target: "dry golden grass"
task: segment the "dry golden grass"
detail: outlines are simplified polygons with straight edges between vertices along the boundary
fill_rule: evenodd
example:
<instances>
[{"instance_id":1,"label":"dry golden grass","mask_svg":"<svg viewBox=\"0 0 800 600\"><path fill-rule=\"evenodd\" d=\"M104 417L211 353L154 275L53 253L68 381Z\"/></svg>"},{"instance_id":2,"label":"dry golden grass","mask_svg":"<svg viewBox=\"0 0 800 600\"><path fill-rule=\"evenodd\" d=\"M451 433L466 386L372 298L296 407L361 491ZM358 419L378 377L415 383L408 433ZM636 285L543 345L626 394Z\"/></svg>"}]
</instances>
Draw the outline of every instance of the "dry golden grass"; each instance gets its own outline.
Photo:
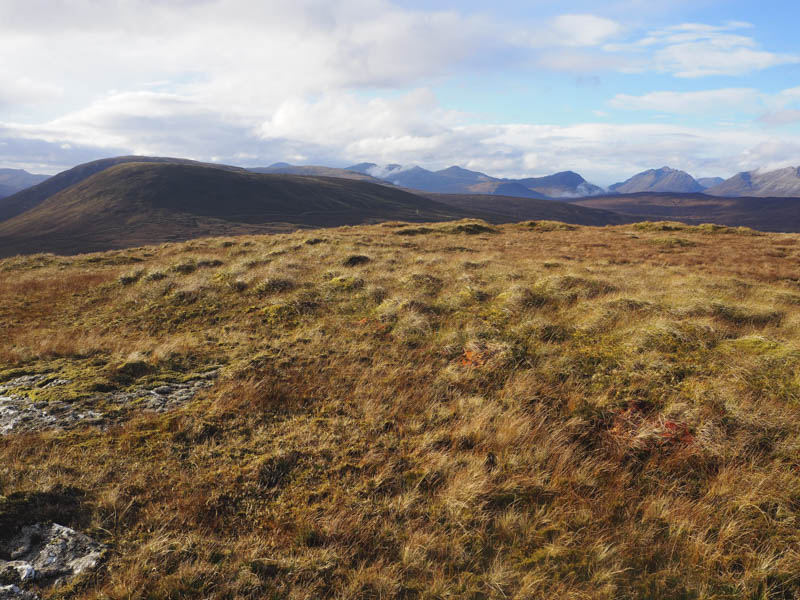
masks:
<instances>
[{"instance_id":1,"label":"dry golden grass","mask_svg":"<svg viewBox=\"0 0 800 600\"><path fill-rule=\"evenodd\" d=\"M142 413L101 428L0 437L0 517L12 510L31 519L41 515L79 527L112 546L111 558L97 574L48 596L83 598L725 598L800 599L800 236L664 224L596 228L525 224L494 227L468 223L407 226L396 223L272 236L205 240L78 257L37 256L0 261L0 383L22 374L48 373L74 381L42 397L88 403L96 389L125 389L145 381L176 380L222 365L218 383L185 406L164 415Z\"/></svg>"}]
</instances>

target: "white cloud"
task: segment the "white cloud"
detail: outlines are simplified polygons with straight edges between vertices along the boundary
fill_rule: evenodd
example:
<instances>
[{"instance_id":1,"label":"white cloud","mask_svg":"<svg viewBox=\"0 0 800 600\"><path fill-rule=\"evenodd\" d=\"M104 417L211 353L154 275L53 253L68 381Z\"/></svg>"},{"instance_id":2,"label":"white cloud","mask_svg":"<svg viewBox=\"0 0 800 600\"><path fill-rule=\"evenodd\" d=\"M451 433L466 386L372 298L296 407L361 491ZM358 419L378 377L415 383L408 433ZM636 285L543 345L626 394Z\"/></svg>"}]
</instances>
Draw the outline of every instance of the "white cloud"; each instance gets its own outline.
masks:
<instances>
[{"instance_id":1,"label":"white cloud","mask_svg":"<svg viewBox=\"0 0 800 600\"><path fill-rule=\"evenodd\" d=\"M50 142L66 140L88 146L130 148L132 152L144 154L170 148L181 150L195 147L205 138L206 143L214 141L214 135L223 135L219 142L224 143L226 138L238 131L234 123L225 124L225 120L213 110L203 106L192 100L178 95L148 92L129 92L111 95L96 102L85 108L40 125L17 125L14 129L22 135Z\"/></svg>"},{"instance_id":2,"label":"white cloud","mask_svg":"<svg viewBox=\"0 0 800 600\"><path fill-rule=\"evenodd\" d=\"M152 88L152 81L166 81L163 91L184 93L227 112L256 113L273 107L287 96L357 88L402 88L427 78L440 77L492 53L500 43L493 24L484 18L447 11L407 11L386 0L298 0L294 2L247 0L206 0L202 2L154 2L150 0L109 0L100 11L93 0L77 0L67 3L9 1L0 3L0 55L16 57L4 64L4 81L35 73L44 80L71 91L66 105L74 110L112 90L133 91Z\"/></svg>"},{"instance_id":3,"label":"white cloud","mask_svg":"<svg viewBox=\"0 0 800 600\"><path fill-rule=\"evenodd\" d=\"M41 81L36 81L26 76L8 77L4 74L0 74L0 107L46 103L56 100L63 95L63 90L57 86Z\"/></svg>"},{"instance_id":4,"label":"white cloud","mask_svg":"<svg viewBox=\"0 0 800 600\"><path fill-rule=\"evenodd\" d=\"M611 107L627 110L642 110L655 111L676 114L692 114L717 113L728 110L737 110L752 111L759 107L760 95L757 90L750 88L728 88L715 90L685 92L663 91L653 92L638 96L623 94L617 94L609 102Z\"/></svg>"},{"instance_id":5,"label":"white cloud","mask_svg":"<svg viewBox=\"0 0 800 600\"><path fill-rule=\"evenodd\" d=\"M800 110L796 109L784 109L765 113L765 114L760 117L759 121L770 126L782 126L796 123L800 123Z\"/></svg>"},{"instance_id":6,"label":"white cloud","mask_svg":"<svg viewBox=\"0 0 800 600\"><path fill-rule=\"evenodd\" d=\"M800 101L800 87L795 87L781 91L778 95L781 101L789 102L794 101Z\"/></svg>"},{"instance_id":7,"label":"white cloud","mask_svg":"<svg viewBox=\"0 0 800 600\"><path fill-rule=\"evenodd\" d=\"M632 69L632 63L627 57L602 53L576 48L562 48L557 50L547 49L540 52L536 64L549 70L572 72L581 74L608 71L624 71Z\"/></svg>"},{"instance_id":8,"label":"white cloud","mask_svg":"<svg viewBox=\"0 0 800 600\"><path fill-rule=\"evenodd\" d=\"M707 169L723 174L758 157L773 160L775 151L794 152L795 142L781 131L676 128L671 126L583 124L561 127L515 123L471 125L469 116L439 106L431 89L454 74L517 69L519 77L533 77L541 68L581 72L653 70L684 77L715 73L735 75L798 59L761 50L739 23L716 26L687 24L655 32L633 44L610 44L632 34L621 22L590 14L566 14L534 24L451 11L409 10L390 0L106 0L99 11L97 0L6 0L0 2L0 55L15 57L4 63L0 81L2 163L64 166L105 155L136 152L259 165L282 160L336 164L364 161L445 167L453 164L504 175L542 174L571 167L606 184L636 168L665 163L708 175ZM668 92L616 97L611 105L680 112L723 106L746 108L753 99L748 87L679 94ZM788 119L800 94L796 87L765 106L775 119Z\"/></svg>"},{"instance_id":9,"label":"white cloud","mask_svg":"<svg viewBox=\"0 0 800 600\"><path fill-rule=\"evenodd\" d=\"M761 113L757 121L763 125L772 127L789 125L800 122L800 87L795 87L773 94L766 94L752 88L733 88L687 92L659 91L637 96L619 93L609 100L608 105L620 110L643 111L681 115L719 115L728 111L732 113ZM728 126L736 126L736 122L723 122Z\"/></svg>"},{"instance_id":10,"label":"white cloud","mask_svg":"<svg viewBox=\"0 0 800 600\"><path fill-rule=\"evenodd\" d=\"M453 111L444 111L437 106L436 99L431 90L419 89L392 99L380 98L364 100L352 95L340 93L325 94L315 102L302 99L284 101L268 120L261 125L259 134L266 139L289 137L298 141L313 142L320 140L353 139L367 140L374 137L381 139L408 137L427 138L435 136L453 126L462 115Z\"/></svg>"},{"instance_id":11,"label":"white cloud","mask_svg":"<svg viewBox=\"0 0 800 600\"><path fill-rule=\"evenodd\" d=\"M708 40L706 41L690 42L672 45L660 50L656 55L656 59L664 69L674 73L678 77L692 78L713 75L741 75L783 64L800 62L797 57L793 56L775 54L742 46L731 47Z\"/></svg>"},{"instance_id":12,"label":"white cloud","mask_svg":"<svg viewBox=\"0 0 800 600\"><path fill-rule=\"evenodd\" d=\"M622 26L613 20L589 14L567 14L555 17L550 24L550 36L552 45L574 46L597 46L620 34L623 30Z\"/></svg>"},{"instance_id":13,"label":"white cloud","mask_svg":"<svg viewBox=\"0 0 800 600\"><path fill-rule=\"evenodd\" d=\"M516 25L501 33L509 44L527 48L557 48L561 51L565 48L581 48L596 47L618 36L624 31L624 27L614 20L590 14L563 14L539 23L523 24Z\"/></svg>"},{"instance_id":14,"label":"white cloud","mask_svg":"<svg viewBox=\"0 0 800 600\"><path fill-rule=\"evenodd\" d=\"M58 157L57 144L72 143L84 154L92 147L98 156L112 154L116 148L147 154L174 155L252 166L262 166L278 160L343 166L358 162L420 164L429 168L442 168L455 164L492 174L512 176L540 175L572 168L598 184L608 184L655 165L667 164L698 176L727 175L783 160L800 163L800 140L773 130L684 127L661 124L630 124L586 123L564 126L513 123L463 125L463 115L440 108L429 91L422 89L392 99L366 99L353 94L338 92L324 95L315 102L301 99L285 102L266 120L251 126L232 120L198 103L172 95L151 93L125 94L109 97L88 108L40 126L16 126L0 132L2 140L28 139L31 148L16 147L17 159L30 152L32 163L41 158L43 147ZM64 156L76 156L76 151L63 151ZM135 116L145 111L150 117Z\"/></svg>"},{"instance_id":15,"label":"white cloud","mask_svg":"<svg viewBox=\"0 0 800 600\"><path fill-rule=\"evenodd\" d=\"M760 49L754 38L730 32L751 27L749 23L731 22L719 26L696 23L687 23L652 32L633 44L606 45L608 51L625 52L647 51L650 55L643 59L635 71L654 70L672 74L677 77L692 78L716 75L742 75L780 65L800 63L800 56L787 54L775 53Z\"/></svg>"}]
</instances>

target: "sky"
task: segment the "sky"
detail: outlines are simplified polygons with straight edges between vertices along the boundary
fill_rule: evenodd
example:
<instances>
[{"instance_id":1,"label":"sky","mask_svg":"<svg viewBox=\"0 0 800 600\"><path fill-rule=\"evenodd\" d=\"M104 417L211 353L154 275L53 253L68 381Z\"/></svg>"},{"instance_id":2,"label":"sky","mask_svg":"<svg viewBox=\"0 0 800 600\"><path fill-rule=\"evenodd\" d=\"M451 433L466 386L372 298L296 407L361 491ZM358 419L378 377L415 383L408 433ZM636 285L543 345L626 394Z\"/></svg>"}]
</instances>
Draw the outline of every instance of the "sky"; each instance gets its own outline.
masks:
<instances>
[{"instance_id":1,"label":"sky","mask_svg":"<svg viewBox=\"0 0 800 600\"><path fill-rule=\"evenodd\" d=\"M395 163L438 169L455 165L505 177L537 176L572 169L598 185L608 185L646 169L670 166L700 177L728 177L740 171L800 165L800 36L796 35L796 0L613 0L606 2L395 0L0 0L0 166L51 174L89 160L125 154L172 156L252 167L280 162L344 167L358 162Z\"/></svg>"}]
</instances>

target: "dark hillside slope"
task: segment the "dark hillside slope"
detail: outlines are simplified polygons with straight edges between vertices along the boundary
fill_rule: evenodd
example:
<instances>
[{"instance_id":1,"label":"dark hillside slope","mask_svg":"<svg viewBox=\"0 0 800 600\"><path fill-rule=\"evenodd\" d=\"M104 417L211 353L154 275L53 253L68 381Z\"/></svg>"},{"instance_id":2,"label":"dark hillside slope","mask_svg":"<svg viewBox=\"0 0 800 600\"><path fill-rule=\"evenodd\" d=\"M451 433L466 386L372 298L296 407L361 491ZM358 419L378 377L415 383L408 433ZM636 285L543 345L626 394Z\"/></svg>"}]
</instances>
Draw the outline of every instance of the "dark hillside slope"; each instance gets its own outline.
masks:
<instances>
[{"instance_id":1,"label":"dark hillside slope","mask_svg":"<svg viewBox=\"0 0 800 600\"><path fill-rule=\"evenodd\" d=\"M703 194L645 193L614 196L607 196L579 199L573 202L580 206L613 211L651 220L678 220L693 224L708 222L731 226L744 226L764 231L787 232L800 232L800 198L763 198L745 197L731 198L715 197Z\"/></svg>"},{"instance_id":2,"label":"dark hillside slope","mask_svg":"<svg viewBox=\"0 0 800 600\"><path fill-rule=\"evenodd\" d=\"M494 195L510 197L531 198L545 200L549 198L516 182L507 182L505 183L500 183L490 192Z\"/></svg>"},{"instance_id":3,"label":"dark hillside slope","mask_svg":"<svg viewBox=\"0 0 800 600\"><path fill-rule=\"evenodd\" d=\"M393 220L416 221L437 221L474 216L466 211L386 186L335 178L282 175L266 175L198 166L166 163L127 163L109 168L49 198L33 209L0 224L0 256L37 252L77 253L188 239L204 236L283 231L304 227L323 227Z\"/></svg>"},{"instance_id":4,"label":"dark hillside slope","mask_svg":"<svg viewBox=\"0 0 800 600\"><path fill-rule=\"evenodd\" d=\"M237 167L204 163L185 159L161 157L133 156L123 156L103 159L79 165L71 169L62 172L38 184L0 200L0 221L4 221L22 213L38 205L48 198L88 178L97 173L116 165L134 162L139 163L166 163L203 166L232 171L244 171Z\"/></svg>"}]
</instances>

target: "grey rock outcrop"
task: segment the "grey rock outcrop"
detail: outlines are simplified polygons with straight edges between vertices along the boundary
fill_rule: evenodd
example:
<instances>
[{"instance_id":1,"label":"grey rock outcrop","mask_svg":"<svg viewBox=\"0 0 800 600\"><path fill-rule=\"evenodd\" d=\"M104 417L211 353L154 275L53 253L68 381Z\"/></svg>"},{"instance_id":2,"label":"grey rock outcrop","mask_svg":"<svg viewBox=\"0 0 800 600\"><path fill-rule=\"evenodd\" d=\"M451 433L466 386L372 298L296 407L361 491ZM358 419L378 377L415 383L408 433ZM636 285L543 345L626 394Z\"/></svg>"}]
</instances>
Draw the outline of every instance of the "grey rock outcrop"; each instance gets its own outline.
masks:
<instances>
[{"instance_id":1,"label":"grey rock outcrop","mask_svg":"<svg viewBox=\"0 0 800 600\"><path fill-rule=\"evenodd\" d=\"M124 412L136 409L154 412L163 412L171 410L191 400L199 391L212 385L217 372L211 371L188 381L157 386L153 389L141 388L130 390L98 393L79 403L33 401L29 396L31 391L69 384L70 380L60 379L50 380L44 375L30 375L20 377L0 385L0 436L21 432L70 429L78 426L93 425L104 427L119 420Z\"/></svg>"},{"instance_id":2,"label":"grey rock outcrop","mask_svg":"<svg viewBox=\"0 0 800 600\"><path fill-rule=\"evenodd\" d=\"M15 585L0 585L0 600L39 600L39 596L35 593L26 591Z\"/></svg>"},{"instance_id":3,"label":"grey rock outcrop","mask_svg":"<svg viewBox=\"0 0 800 600\"><path fill-rule=\"evenodd\" d=\"M60 585L96 568L106 553L106 548L87 536L70 528L55 524L40 524L24 526L12 537L0 543L0 572L0 600L4 598L35 598L36 596L25 589L35 584L39 587Z\"/></svg>"}]
</instances>

